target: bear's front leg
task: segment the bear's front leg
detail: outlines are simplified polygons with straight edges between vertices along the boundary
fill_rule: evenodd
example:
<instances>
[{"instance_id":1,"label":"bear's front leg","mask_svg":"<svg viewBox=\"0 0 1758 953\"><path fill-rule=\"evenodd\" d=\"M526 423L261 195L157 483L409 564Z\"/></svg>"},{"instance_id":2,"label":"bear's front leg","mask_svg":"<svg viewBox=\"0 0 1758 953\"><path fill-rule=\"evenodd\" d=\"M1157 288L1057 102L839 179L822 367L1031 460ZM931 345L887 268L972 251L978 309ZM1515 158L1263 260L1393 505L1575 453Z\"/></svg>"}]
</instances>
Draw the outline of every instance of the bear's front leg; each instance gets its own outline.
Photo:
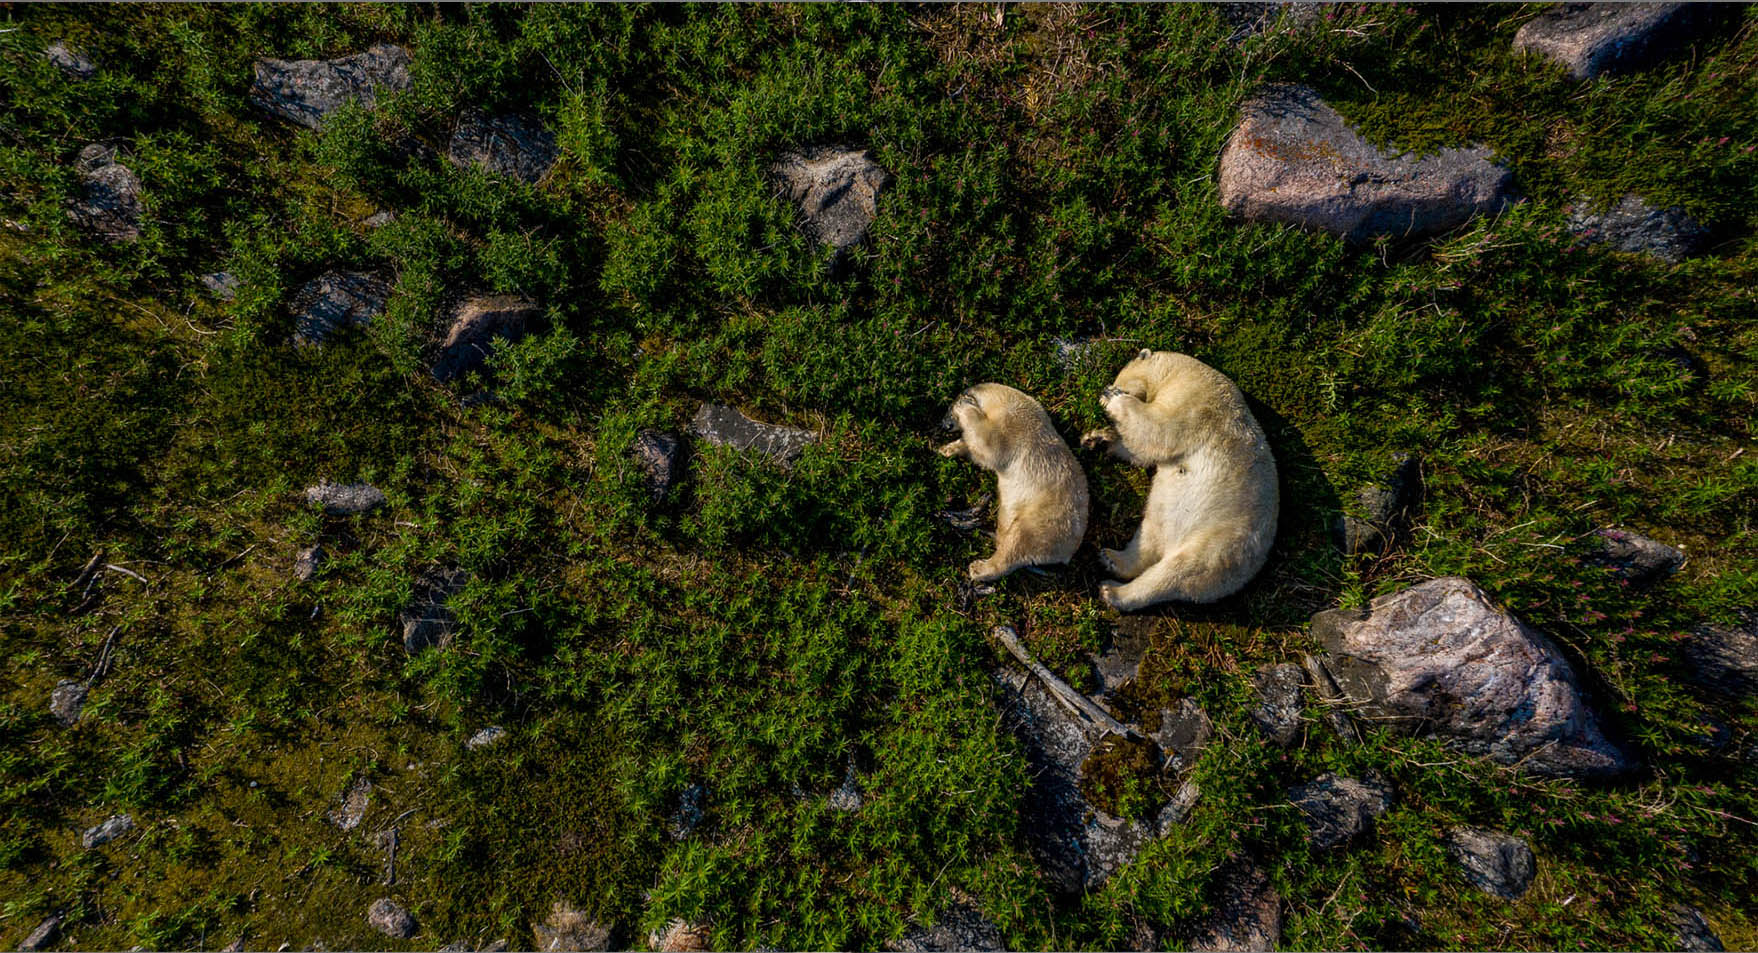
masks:
<instances>
[{"instance_id":1,"label":"bear's front leg","mask_svg":"<svg viewBox=\"0 0 1758 953\"><path fill-rule=\"evenodd\" d=\"M946 444L938 448L940 455L950 458L968 458L969 451L965 442L962 438Z\"/></svg>"}]
</instances>

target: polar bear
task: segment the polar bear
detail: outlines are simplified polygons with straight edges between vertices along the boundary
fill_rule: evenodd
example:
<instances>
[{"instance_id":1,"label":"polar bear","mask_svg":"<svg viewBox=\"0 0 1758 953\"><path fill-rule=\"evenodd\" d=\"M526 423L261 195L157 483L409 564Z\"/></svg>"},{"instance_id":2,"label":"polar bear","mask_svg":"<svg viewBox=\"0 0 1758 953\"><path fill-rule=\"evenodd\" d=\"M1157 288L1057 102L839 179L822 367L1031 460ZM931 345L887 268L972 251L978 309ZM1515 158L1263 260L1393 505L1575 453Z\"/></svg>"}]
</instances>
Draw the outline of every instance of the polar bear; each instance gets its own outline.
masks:
<instances>
[{"instance_id":1,"label":"polar bear","mask_svg":"<svg viewBox=\"0 0 1758 953\"><path fill-rule=\"evenodd\" d=\"M961 437L939 448L943 456L965 458L998 476L998 509L995 553L987 559L971 562L968 576L976 582L994 581L1024 566L1068 563L1085 534L1088 515L1088 490L1085 475L1039 402L1018 390L995 382L970 387L955 400L942 426L961 431Z\"/></svg>"},{"instance_id":2,"label":"polar bear","mask_svg":"<svg viewBox=\"0 0 1758 953\"><path fill-rule=\"evenodd\" d=\"M1122 550L1102 550L1101 560L1108 570L1127 581L1108 581L1101 586L1101 598L1119 611L1133 612L1164 601L1213 602L1240 590L1264 565L1276 531L1279 501L1276 465L1263 432L1236 385L1220 372L1185 354L1142 350L1101 394L1101 403L1115 426L1087 434L1082 445L1104 448L1126 463L1156 469L1140 529Z\"/></svg>"}]
</instances>

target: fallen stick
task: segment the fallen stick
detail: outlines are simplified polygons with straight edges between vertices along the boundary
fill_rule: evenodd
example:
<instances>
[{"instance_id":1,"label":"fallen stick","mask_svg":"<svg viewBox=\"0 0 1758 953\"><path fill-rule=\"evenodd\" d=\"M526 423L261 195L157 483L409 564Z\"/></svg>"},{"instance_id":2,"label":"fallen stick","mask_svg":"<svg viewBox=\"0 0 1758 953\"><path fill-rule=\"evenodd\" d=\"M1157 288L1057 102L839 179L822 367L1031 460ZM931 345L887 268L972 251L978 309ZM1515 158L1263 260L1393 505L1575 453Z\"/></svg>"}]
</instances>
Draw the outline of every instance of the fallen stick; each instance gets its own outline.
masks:
<instances>
[{"instance_id":1,"label":"fallen stick","mask_svg":"<svg viewBox=\"0 0 1758 953\"><path fill-rule=\"evenodd\" d=\"M1034 675L1041 681L1055 698L1076 717L1085 719L1104 732L1139 738L1139 732L1134 728L1119 721L1083 694L1077 691L1032 657L1020 641L1015 631L1009 626L1001 625L994 628L991 633Z\"/></svg>"}]
</instances>

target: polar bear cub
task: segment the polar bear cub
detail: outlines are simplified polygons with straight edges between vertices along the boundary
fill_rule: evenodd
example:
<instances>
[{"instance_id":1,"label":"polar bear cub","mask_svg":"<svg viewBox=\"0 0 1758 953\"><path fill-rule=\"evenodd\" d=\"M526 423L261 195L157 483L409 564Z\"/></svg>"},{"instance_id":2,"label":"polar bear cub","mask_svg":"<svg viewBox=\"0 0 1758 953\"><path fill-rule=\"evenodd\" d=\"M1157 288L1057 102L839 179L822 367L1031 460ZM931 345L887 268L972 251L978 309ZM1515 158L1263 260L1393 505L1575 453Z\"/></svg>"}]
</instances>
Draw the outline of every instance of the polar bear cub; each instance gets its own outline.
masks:
<instances>
[{"instance_id":1,"label":"polar bear cub","mask_svg":"<svg viewBox=\"0 0 1758 953\"><path fill-rule=\"evenodd\" d=\"M1142 523L1133 539L1122 550L1102 550L1101 559L1106 568L1127 582L1111 581L1101 585L1101 597L1110 605L1126 613L1171 600L1206 603L1228 596L1242 588L1263 566L1275 535L1279 503L1276 465L1263 432L1236 385L1220 372L1185 354L1142 350L1101 394L1101 404L1115 425L1082 438L1086 446L1107 446L1114 456L1136 466L1156 468Z\"/></svg>"},{"instance_id":2,"label":"polar bear cub","mask_svg":"<svg viewBox=\"0 0 1758 953\"><path fill-rule=\"evenodd\" d=\"M982 383L968 389L955 400L942 426L960 431L962 436L938 449L946 457L962 457L998 475L998 510L995 552L991 557L970 563L969 576L975 582L991 582L1025 566L1068 563L1084 537L1088 516L1088 486L1083 472L1040 403L1020 391L998 383Z\"/></svg>"}]
</instances>

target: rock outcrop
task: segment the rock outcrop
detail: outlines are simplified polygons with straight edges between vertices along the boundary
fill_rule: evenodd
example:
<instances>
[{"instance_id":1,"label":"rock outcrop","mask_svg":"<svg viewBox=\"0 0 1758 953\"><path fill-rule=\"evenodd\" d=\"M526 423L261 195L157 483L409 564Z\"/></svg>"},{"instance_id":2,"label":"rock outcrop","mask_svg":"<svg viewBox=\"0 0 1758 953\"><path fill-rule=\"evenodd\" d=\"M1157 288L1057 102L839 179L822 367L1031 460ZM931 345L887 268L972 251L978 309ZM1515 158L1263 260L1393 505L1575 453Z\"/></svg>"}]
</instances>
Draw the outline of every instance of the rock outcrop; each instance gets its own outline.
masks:
<instances>
[{"instance_id":1,"label":"rock outcrop","mask_svg":"<svg viewBox=\"0 0 1758 953\"><path fill-rule=\"evenodd\" d=\"M1335 534L1339 546L1348 555L1383 555L1404 535L1421 494L1420 460L1413 454L1400 453L1395 469L1380 482L1366 484L1358 490L1357 495L1361 516L1345 515L1336 523Z\"/></svg>"},{"instance_id":2,"label":"rock outcrop","mask_svg":"<svg viewBox=\"0 0 1758 953\"><path fill-rule=\"evenodd\" d=\"M728 406L703 403L690 424L690 434L710 444L764 454L784 463L793 461L817 437L809 431L757 422Z\"/></svg>"},{"instance_id":3,"label":"rock outcrop","mask_svg":"<svg viewBox=\"0 0 1758 953\"><path fill-rule=\"evenodd\" d=\"M1372 830L1376 821L1392 804L1393 792L1389 786L1377 778L1360 780L1327 773L1312 781L1289 790L1289 799L1301 813L1307 824L1309 842L1322 849L1338 847Z\"/></svg>"},{"instance_id":4,"label":"rock outcrop","mask_svg":"<svg viewBox=\"0 0 1758 953\"><path fill-rule=\"evenodd\" d=\"M291 306L295 325L293 340L299 344L320 344L344 328L364 327L383 311L391 291L390 283L371 273L334 270L323 274L303 285L293 298Z\"/></svg>"},{"instance_id":5,"label":"rock outcrop","mask_svg":"<svg viewBox=\"0 0 1758 953\"><path fill-rule=\"evenodd\" d=\"M1696 33L1709 20L1700 3L1560 3L1523 25L1515 34L1514 50L1533 52L1562 65L1577 81L1638 68L1671 51Z\"/></svg>"},{"instance_id":6,"label":"rock outcrop","mask_svg":"<svg viewBox=\"0 0 1758 953\"><path fill-rule=\"evenodd\" d=\"M1275 744L1285 747L1297 740L1301 731L1305 676L1300 666L1291 662L1261 667L1251 675L1251 681L1259 701L1250 713L1253 720Z\"/></svg>"},{"instance_id":7,"label":"rock outcrop","mask_svg":"<svg viewBox=\"0 0 1758 953\"><path fill-rule=\"evenodd\" d=\"M784 153L771 170L782 196L797 206L802 216L802 226L810 237L841 252L858 244L877 215L877 198L891 180L890 174L877 164L867 150L833 146L825 146Z\"/></svg>"},{"instance_id":8,"label":"rock outcrop","mask_svg":"<svg viewBox=\"0 0 1758 953\"><path fill-rule=\"evenodd\" d=\"M45 48L44 54L49 63L71 77L83 80L95 75L97 68L93 62L81 52L73 49L60 42L56 42Z\"/></svg>"},{"instance_id":9,"label":"rock outcrop","mask_svg":"<svg viewBox=\"0 0 1758 953\"><path fill-rule=\"evenodd\" d=\"M1656 208L1640 197L1632 194L1625 197L1617 204L1601 211L1579 203L1569 209L1568 228L1573 235L1590 244L1603 244L1622 252L1651 255L1669 263L1678 263L1701 249L1709 237L1708 230L1689 217L1681 207Z\"/></svg>"},{"instance_id":10,"label":"rock outcrop","mask_svg":"<svg viewBox=\"0 0 1758 953\"><path fill-rule=\"evenodd\" d=\"M1587 561L1606 568L1619 578L1635 585L1649 584L1671 574L1683 565L1686 554L1679 549L1627 530L1608 528L1595 531L1592 535L1590 551L1586 555Z\"/></svg>"},{"instance_id":11,"label":"rock outcrop","mask_svg":"<svg viewBox=\"0 0 1758 953\"><path fill-rule=\"evenodd\" d=\"M535 302L517 295L487 295L467 298L453 308L448 323L448 331L431 371L435 379L446 382L482 368L498 341L512 341L523 337L541 316L541 310Z\"/></svg>"},{"instance_id":12,"label":"rock outcrop","mask_svg":"<svg viewBox=\"0 0 1758 953\"><path fill-rule=\"evenodd\" d=\"M631 445L630 451L641 474L648 492L654 501L661 500L677 481L682 447L678 438L668 433L644 429L639 431Z\"/></svg>"},{"instance_id":13,"label":"rock outcrop","mask_svg":"<svg viewBox=\"0 0 1758 953\"><path fill-rule=\"evenodd\" d=\"M887 945L886 949L900 953L934 953L938 951L1001 951L1006 950L998 927L973 906L963 902L952 904L939 913L932 926L915 926L901 937Z\"/></svg>"},{"instance_id":14,"label":"rock outcrop","mask_svg":"<svg viewBox=\"0 0 1758 953\"><path fill-rule=\"evenodd\" d=\"M1505 899L1518 899L1528 890L1536 873L1536 862L1530 847L1521 839L1508 834L1476 828L1462 827L1448 831L1446 842L1449 853L1460 865L1467 880L1483 891Z\"/></svg>"},{"instance_id":15,"label":"rock outcrop","mask_svg":"<svg viewBox=\"0 0 1758 953\"><path fill-rule=\"evenodd\" d=\"M83 148L74 164L84 186L81 196L70 203L67 216L80 227L109 242L131 242L141 238L140 222L145 211L139 180L131 170L118 162L116 149L109 145L94 143Z\"/></svg>"},{"instance_id":16,"label":"rock outcrop","mask_svg":"<svg viewBox=\"0 0 1758 953\"><path fill-rule=\"evenodd\" d=\"M1191 950L1209 953L1257 953L1275 950L1280 937L1282 919L1280 895L1259 867L1243 855L1233 855L1220 868L1220 895L1215 912L1198 928L1190 943Z\"/></svg>"},{"instance_id":17,"label":"rock outcrop","mask_svg":"<svg viewBox=\"0 0 1758 953\"><path fill-rule=\"evenodd\" d=\"M271 114L312 129L321 129L328 116L349 102L358 102L367 108L375 107L379 94L406 90L410 84L408 52L400 46L378 43L362 53L326 60L287 60L264 58L255 63L255 78L249 93L251 102Z\"/></svg>"},{"instance_id":18,"label":"rock outcrop","mask_svg":"<svg viewBox=\"0 0 1758 953\"><path fill-rule=\"evenodd\" d=\"M534 184L540 181L554 164L559 153L556 136L536 120L516 115L490 116L472 112L458 121L446 154L453 164L462 167L476 166L491 174L507 177Z\"/></svg>"},{"instance_id":19,"label":"rock outcrop","mask_svg":"<svg viewBox=\"0 0 1758 953\"><path fill-rule=\"evenodd\" d=\"M1700 626L1690 634L1683 644L1685 658L1694 670L1700 683L1727 696L1738 698L1758 693L1758 610L1747 614L1742 625L1732 627Z\"/></svg>"}]
</instances>

